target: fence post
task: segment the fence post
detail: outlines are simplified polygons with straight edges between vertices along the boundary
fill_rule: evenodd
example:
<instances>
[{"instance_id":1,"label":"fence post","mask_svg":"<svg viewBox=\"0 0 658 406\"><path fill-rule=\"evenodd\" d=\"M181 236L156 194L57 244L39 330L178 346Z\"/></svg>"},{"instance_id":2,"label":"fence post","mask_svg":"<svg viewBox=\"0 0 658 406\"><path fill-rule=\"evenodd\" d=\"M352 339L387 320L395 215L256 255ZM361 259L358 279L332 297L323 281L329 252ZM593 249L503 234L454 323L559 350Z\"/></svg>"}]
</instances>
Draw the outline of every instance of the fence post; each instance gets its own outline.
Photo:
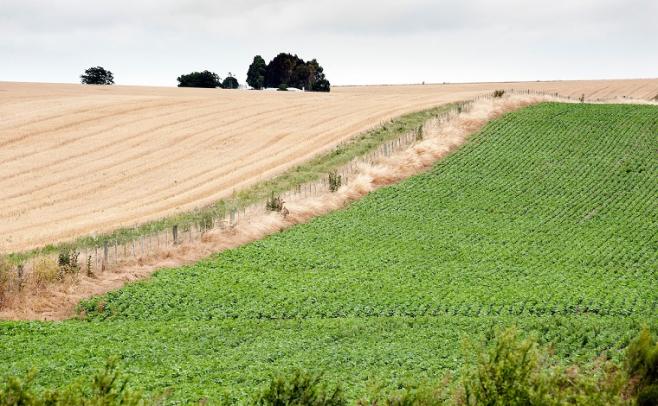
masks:
<instances>
[{"instance_id":1,"label":"fence post","mask_svg":"<svg viewBox=\"0 0 658 406\"><path fill-rule=\"evenodd\" d=\"M104 271L108 263L109 249L107 240L104 241L103 252L103 259L102 270Z\"/></svg>"},{"instance_id":2,"label":"fence post","mask_svg":"<svg viewBox=\"0 0 658 406\"><path fill-rule=\"evenodd\" d=\"M172 229L172 232L173 240L172 244L175 245L178 243L178 225L174 225Z\"/></svg>"},{"instance_id":3,"label":"fence post","mask_svg":"<svg viewBox=\"0 0 658 406\"><path fill-rule=\"evenodd\" d=\"M24 279L25 273L24 266L21 262L21 264L18 264L16 269L17 273L18 283L18 287L19 291L22 290ZM32 260L32 271L34 271L34 257Z\"/></svg>"}]
</instances>

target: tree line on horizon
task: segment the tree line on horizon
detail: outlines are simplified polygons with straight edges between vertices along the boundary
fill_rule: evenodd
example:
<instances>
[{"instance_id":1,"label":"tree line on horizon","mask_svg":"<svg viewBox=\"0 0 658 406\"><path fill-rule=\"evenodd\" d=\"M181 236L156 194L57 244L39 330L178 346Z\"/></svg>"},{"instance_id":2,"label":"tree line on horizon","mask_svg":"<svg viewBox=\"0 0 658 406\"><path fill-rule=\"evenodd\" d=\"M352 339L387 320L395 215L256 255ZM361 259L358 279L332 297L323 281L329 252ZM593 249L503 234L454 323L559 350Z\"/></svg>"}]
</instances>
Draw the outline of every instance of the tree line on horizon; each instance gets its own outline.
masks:
<instances>
[{"instance_id":1,"label":"tree line on horizon","mask_svg":"<svg viewBox=\"0 0 658 406\"><path fill-rule=\"evenodd\" d=\"M268 63L259 55L255 56L247 72L247 84L254 89L259 90L266 88L276 88L281 91L290 88L296 88L308 91L330 92L330 83L324 74L324 70L315 58L306 62L295 54L285 53L280 53ZM235 75L229 72L227 77L222 80L215 72L205 70L201 72L196 71L177 77L178 87L189 87L237 89L240 85ZM114 85L114 78L112 72L101 67L102 66L88 68L80 77L83 84L106 85Z\"/></svg>"}]
</instances>

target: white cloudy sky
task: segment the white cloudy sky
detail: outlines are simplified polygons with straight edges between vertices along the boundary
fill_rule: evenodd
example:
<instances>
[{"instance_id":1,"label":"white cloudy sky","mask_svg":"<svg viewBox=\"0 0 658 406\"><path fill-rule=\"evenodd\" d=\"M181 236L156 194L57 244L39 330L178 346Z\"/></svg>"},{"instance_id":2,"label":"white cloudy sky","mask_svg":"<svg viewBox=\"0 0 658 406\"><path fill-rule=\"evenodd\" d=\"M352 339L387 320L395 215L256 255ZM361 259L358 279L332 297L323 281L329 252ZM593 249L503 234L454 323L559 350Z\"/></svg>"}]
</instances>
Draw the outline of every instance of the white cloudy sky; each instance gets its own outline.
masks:
<instances>
[{"instance_id":1,"label":"white cloudy sky","mask_svg":"<svg viewBox=\"0 0 658 406\"><path fill-rule=\"evenodd\" d=\"M658 0L359 0L104 0L0 0L0 81L76 82L85 67L101 65L113 71L117 84L174 85L179 74L208 68L223 77L230 70L242 81L253 56L259 53L268 61L280 51L290 51L305 59L318 58L332 84L354 84L567 79L658 77Z\"/></svg>"}]
</instances>

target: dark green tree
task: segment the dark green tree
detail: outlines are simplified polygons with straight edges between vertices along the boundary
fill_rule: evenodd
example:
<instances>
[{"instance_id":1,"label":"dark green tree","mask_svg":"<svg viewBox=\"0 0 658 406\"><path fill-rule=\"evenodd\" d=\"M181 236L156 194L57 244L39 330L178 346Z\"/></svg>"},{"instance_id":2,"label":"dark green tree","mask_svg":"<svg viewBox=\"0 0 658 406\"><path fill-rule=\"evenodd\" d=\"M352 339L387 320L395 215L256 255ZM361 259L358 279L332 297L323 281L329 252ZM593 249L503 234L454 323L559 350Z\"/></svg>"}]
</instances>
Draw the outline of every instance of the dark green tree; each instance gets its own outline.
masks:
<instances>
[{"instance_id":1,"label":"dark green tree","mask_svg":"<svg viewBox=\"0 0 658 406\"><path fill-rule=\"evenodd\" d=\"M310 91L330 91L330 85L324 74L323 69L319 64L316 59L306 62L297 56L289 53L280 53L266 66L264 83L265 87L272 87L279 88L283 86L304 89Z\"/></svg>"},{"instance_id":2,"label":"dark green tree","mask_svg":"<svg viewBox=\"0 0 658 406\"><path fill-rule=\"evenodd\" d=\"M295 65L290 77L289 86L301 89L310 90L310 80L311 76L309 70L309 65L305 63L299 63Z\"/></svg>"},{"instance_id":3,"label":"dark green tree","mask_svg":"<svg viewBox=\"0 0 658 406\"><path fill-rule=\"evenodd\" d=\"M205 70L202 72L193 72L189 74L179 76L177 79L179 83L177 87L190 87L209 88L213 88L222 87L222 83L220 77L216 73Z\"/></svg>"},{"instance_id":4,"label":"dark green tree","mask_svg":"<svg viewBox=\"0 0 658 406\"><path fill-rule=\"evenodd\" d=\"M83 84L106 85L110 85L114 84L113 76L112 72L103 68L103 67L98 66L96 67L91 67L85 70L84 74L80 76L82 85Z\"/></svg>"},{"instance_id":5,"label":"dark green tree","mask_svg":"<svg viewBox=\"0 0 658 406\"><path fill-rule=\"evenodd\" d=\"M309 77L309 85L306 89L313 91L326 92L330 92L330 82L326 78L322 66L318 63L316 59L314 59L308 62L310 79Z\"/></svg>"},{"instance_id":6,"label":"dark green tree","mask_svg":"<svg viewBox=\"0 0 658 406\"><path fill-rule=\"evenodd\" d=\"M311 89L312 91L321 92L329 92L330 90L330 83L327 79L323 78L318 80L317 80Z\"/></svg>"},{"instance_id":7,"label":"dark green tree","mask_svg":"<svg viewBox=\"0 0 658 406\"><path fill-rule=\"evenodd\" d=\"M256 55L254 58L252 63L249 67L247 74L247 84L253 88L259 90L263 88L265 84L266 63L264 59L260 55Z\"/></svg>"},{"instance_id":8,"label":"dark green tree","mask_svg":"<svg viewBox=\"0 0 658 406\"><path fill-rule=\"evenodd\" d=\"M267 65L265 77L265 86L278 88L281 85L285 85L288 87L296 87L297 83L291 83L291 78L293 78L293 73L297 65L302 65L306 63L296 55L294 55L287 53L280 53Z\"/></svg>"},{"instance_id":9,"label":"dark green tree","mask_svg":"<svg viewBox=\"0 0 658 406\"><path fill-rule=\"evenodd\" d=\"M223 80L221 87L225 89L235 89L239 88L239 83L238 81L231 72L229 72L227 77Z\"/></svg>"}]
</instances>

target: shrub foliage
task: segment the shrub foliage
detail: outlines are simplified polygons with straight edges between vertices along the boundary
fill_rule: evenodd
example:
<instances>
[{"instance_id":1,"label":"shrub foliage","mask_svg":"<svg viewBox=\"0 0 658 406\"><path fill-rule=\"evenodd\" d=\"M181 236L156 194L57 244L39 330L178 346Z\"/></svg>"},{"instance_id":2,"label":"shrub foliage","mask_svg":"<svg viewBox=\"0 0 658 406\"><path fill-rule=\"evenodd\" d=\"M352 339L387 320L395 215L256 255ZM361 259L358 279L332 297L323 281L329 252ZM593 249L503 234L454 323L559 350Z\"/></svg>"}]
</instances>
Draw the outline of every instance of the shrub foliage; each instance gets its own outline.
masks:
<instances>
[{"instance_id":1,"label":"shrub foliage","mask_svg":"<svg viewBox=\"0 0 658 406\"><path fill-rule=\"evenodd\" d=\"M140 392L127 389L127 380L122 379L117 367L117 360L109 359L104 367L93 376L91 382L82 382L78 381L60 389L40 391L35 387L34 380L37 374L34 370L30 372L22 379L14 377L8 378L0 388L0 406L66 406L70 405L93 406L127 406L151 404L156 404L156 401L145 398Z\"/></svg>"},{"instance_id":2,"label":"shrub foliage","mask_svg":"<svg viewBox=\"0 0 658 406\"><path fill-rule=\"evenodd\" d=\"M216 73L205 70L201 72L191 72L191 73L182 75L177 78L178 83L178 87L186 87L209 88L217 88L222 86L222 82L220 78Z\"/></svg>"},{"instance_id":3,"label":"shrub foliage","mask_svg":"<svg viewBox=\"0 0 658 406\"><path fill-rule=\"evenodd\" d=\"M291 374L274 377L269 384L254 398L254 404L261 406L274 406L297 405L302 406L306 405L311 406L341 406L347 404L346 400L340 386L330 387L322 378L322 374L315 374L301 370L297 370Z\"/></svg>"}]
</instances>

